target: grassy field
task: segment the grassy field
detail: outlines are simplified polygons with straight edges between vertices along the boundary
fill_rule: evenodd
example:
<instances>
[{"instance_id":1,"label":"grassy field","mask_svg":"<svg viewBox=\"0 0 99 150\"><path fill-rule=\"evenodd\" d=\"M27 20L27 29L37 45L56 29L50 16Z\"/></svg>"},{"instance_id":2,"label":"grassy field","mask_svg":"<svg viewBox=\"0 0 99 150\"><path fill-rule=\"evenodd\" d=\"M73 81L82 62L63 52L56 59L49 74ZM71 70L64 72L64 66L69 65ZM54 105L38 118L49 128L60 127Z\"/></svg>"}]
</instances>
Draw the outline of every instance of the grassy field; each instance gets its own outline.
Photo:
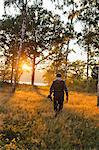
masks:
<instances>
[{"instance_id":1,"label":"grassy field","mask_svg":"<svg viewBox=\"0 0 99 150\"><path fill-rule=\"evenodd\" d=\"M48 94L48 88L36 88L38 87L33 88L30 86L21 86L17 88L16 93L12 94L8 92L10 89L1 90L0 95L0 150L99 150L99 108L96 107L97 99L95 95L85 93L69 92L69 101L68 105L64 100L64 108L62 112L55 118L53 108L53 103L46 98Z\"/></svg>"}]
</instances>

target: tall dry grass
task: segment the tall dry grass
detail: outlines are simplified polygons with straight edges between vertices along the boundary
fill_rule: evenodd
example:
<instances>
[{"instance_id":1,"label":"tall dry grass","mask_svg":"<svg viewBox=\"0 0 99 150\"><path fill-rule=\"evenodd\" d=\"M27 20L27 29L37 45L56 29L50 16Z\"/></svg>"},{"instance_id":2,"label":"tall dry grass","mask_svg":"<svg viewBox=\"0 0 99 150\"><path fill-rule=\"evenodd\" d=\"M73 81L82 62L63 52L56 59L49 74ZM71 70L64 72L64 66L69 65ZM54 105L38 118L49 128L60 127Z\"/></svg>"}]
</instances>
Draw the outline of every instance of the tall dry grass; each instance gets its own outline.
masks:
<instances>
[{"instance_id":1,"label":"tall dry grass","mask_svg":"<svg viewBox=\"0 0 99 150\"><path fill-rule=\"evenodd\" d=\"M1 98L0 101L1 104L0 109L0 113L2 117L2 122L3 126L0 130L0 148L1 150L5 149L8 150L12 149L17 150L92 150L98 150L99 146L99 110L96 106L97 101L97 97L91 94L74 92L69 92L69 101L68 105L64 100L64 108L62 112L55 118L53 108L53 103L46 98L48 94L48 88L39 88L35 87L34 90L31 86L29 87L23 86L18 88L16 92L12 95L7 95L7 93L0 93Z\"/></svg>"}]
</instances>

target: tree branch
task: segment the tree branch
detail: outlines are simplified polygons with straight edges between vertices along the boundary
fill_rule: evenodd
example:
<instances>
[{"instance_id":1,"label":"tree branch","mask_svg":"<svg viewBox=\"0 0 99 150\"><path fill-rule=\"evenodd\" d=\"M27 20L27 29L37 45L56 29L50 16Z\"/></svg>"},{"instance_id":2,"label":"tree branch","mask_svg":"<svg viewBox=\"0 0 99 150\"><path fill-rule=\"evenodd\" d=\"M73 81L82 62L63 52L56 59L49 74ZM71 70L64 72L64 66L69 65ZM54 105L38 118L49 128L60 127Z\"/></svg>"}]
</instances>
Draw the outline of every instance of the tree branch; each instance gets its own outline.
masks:
<instances>
[{"instance_id":1,"label":"tree branch","mask_svg":"<svg viewBox=\"0 0 99 150\"><path fill-rule=\"evenodd\" d=\"M32 0L28 0L26 3L26 6L30 1Z\"/></svg>"},{"instance_id":2,"label":"tree branch","mask_svg":"<svg viewBox=\"0 0 99 150\"><path fill-rule=\"evenodd\" d=\"M21 12L21 9L17 3L15 1L15 4L19 9Z\"/></svg>"},{"instance_id":3,"label":"tree branch","mask_svg":"<svg viewBox=\"0 0 99 150\"><path fill-rule=\"evenodd\" d=\"M50 56L54 54L54 52L50 54L45 57L41 60L40 60L34 65L38 65L38 64L46 59Z\"/></svg>"}]
</instances>

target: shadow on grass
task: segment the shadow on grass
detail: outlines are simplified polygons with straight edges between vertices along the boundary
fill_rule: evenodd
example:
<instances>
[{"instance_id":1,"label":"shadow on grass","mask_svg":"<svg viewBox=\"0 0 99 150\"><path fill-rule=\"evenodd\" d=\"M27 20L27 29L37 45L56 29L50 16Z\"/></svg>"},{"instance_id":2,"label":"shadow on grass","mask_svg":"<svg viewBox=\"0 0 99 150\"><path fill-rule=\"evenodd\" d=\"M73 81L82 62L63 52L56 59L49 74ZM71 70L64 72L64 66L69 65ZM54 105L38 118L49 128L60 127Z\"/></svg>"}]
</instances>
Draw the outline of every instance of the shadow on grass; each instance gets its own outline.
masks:
<instances>
[{"instance_id":1,"label":"shadow on grass","mask_svg":"<svg viewBox=\"0 0 99 150\"><path fill-rule=\"evenodd\" d=\"M1 99L0 103L0 107L1 106L8 102L10 99L14 94L15 93L9 92Z\"/></svg>"},{"instance_id":2,"label":"shadow on grass","mask_svg":"<svg viewBox=\"0 0 99 150\"><path fill-rule=\"evenodd\" d=\"M35 92L39 95L44 98L48 98L47 97L44 93L43 95L42 92L40 88L36 86L33 87ZM43 89L43 91L44 91L44 90Z\"/></svg>"}]
</instances>

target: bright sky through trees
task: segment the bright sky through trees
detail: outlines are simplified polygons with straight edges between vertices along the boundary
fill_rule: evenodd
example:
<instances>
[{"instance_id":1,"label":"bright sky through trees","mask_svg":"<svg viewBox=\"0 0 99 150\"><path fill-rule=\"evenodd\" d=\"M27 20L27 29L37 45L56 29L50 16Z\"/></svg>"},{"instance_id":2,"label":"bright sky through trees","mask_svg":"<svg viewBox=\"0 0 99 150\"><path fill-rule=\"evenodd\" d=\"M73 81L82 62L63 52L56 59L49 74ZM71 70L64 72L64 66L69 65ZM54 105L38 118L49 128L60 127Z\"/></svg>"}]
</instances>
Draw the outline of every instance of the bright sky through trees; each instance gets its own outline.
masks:
<instances>
[{"instance_id":1,"label":"bright sky through trees","mask_svg":"<svg viewBox=\"0 0 99 150\"><path fill-rule=\"evenodd\" d=\"M69 57L69 59L71 62L79 59L80 60L85 60L86 62L86 54L77 44L75 40L71 40L70 43L70 49L74 49L75 53L73 52L70 53L68 59ZM50 0L44 0L43 7L48 9L48 10L53 12L55 15L55 13L60 15L61 16L61 20L63 20L66 24L67 20L66 21L67 17L64 15L63 14L62 10L58 10L58 9L56 10L54 5L52 4ZM0 0L0 18L2 18L2 16L4 13L4 9L3 0ZM81 30L81 24L82 23L78 22L77 23L76 22L74 26L75 30L75 31L80 32ZM12 8L8 9L7 8L7 12L9 15L13 15L17 13L16 12L18 13L18 11L17 11ZM23 65L23 69L26 70L28 69L26 68L30 69L25 65ZM66 8L66 11L69 11L69 8ZM39 64L37 68L38 70L39 66ZM74 0L77 1L79 0ZM41 72L40 75L42 74Z\"/></svg>"},{"instance_id":2,"label":"bright sky through trees","mask_svg":"<svg viewBox=\"0 0 99 150\"><path fill-rule=\"evenodd\" d=\"M82 60L86 60L86 55L84 51L80 49L78 45L76 45L78 44L74 45L75 41L71 41L70 48L75 50L76 52L77 53L73 53L69 54L69 57L70 61L74 61L78 59ZM54 12L52 13L57 13L61 16L61 20L64 20L66 23L66 17L63 15L61 10L55 10L55 6L53 5L52 4L50 0L44 0L44 2L43 7L49 9L47 10ZM4 13L4 9L3 0L0 0L0 19ZM74 27L76 31L80 32L81 30L81 26L80 22L77 22ZM14 14L14 10L12 9L11 9L7 11L9 12L7 13L11 14L12 12L12 16ZM76 0L74 1L78 1L80 0ZM66 9L68 9L67 7ZM16 14L16 11L15 12Z\"/></svg>"},{"instance_id":3,"label":"bright sky through trees","mask_svg":"<svg viewBox=\"0 0 99 150\"><path fill-rule=\"evenodd\" d=\"M23 64L22 68L23 72L24 70L29 71L31 70L31 67L29 65L25 64Z\"/></svg>"}]
</instances>

